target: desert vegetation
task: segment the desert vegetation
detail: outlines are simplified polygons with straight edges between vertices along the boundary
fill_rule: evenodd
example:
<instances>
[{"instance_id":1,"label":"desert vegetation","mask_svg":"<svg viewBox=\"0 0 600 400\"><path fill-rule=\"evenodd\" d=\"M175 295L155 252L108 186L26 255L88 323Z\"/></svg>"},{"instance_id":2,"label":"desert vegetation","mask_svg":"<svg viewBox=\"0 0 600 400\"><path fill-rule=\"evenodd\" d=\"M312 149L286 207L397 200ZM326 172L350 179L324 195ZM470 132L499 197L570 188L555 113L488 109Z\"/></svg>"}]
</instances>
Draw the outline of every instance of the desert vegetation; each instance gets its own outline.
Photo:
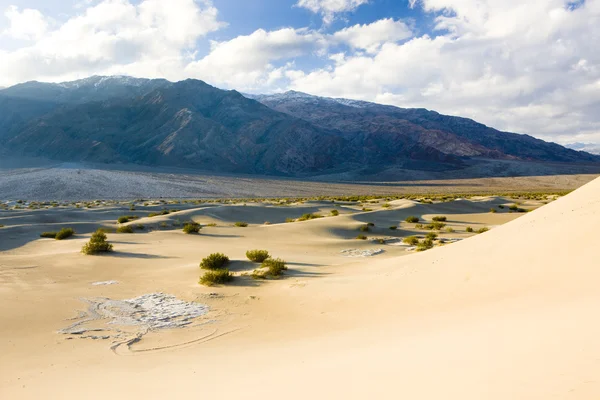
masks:
<instances>
[{"instance_id":1,"label":"desert vegetation","mask_svg":"<svg viewBox=\"0 0 600 400\"><path fill-rule=\"evenodd\" d=\"M248 223L247 222L243 222L240 221L236 222L235 222L234 226L239 227L248 227Z\"/></svg>"},{"instance_id":2,"label":"desert vegetation","mask_svg":"<svg viewBox=\"0 0 600 400\"><path fill-rule=\"evenodd\" d=\"M133 227L131 226L122 226L118 228L117 227L116 233L123 234L133 234L134 232Z\"/></svg>"},{"instance_id":3,"label":"desert vegetation","mask_svg":"<svg viewBox=\"0 0 600 400\"><path fill-rule=\"evenodd\" d=\"M250 261L254 262L258 262L261 263L270 258L270 253L266 250L249 250L246 252L246 256Z\"/></svg>"},{"instance_id":4,"label":"desert vegetation","mask_svg":"<svg viewBox=\"0 0 600 400\"><path fill-rule=\"evenodd\" d=\"M319 214L313 213L307 213L309 214L305 214L298 218L297 221L302 222L300 221L305 221L315 219L322 218L324 217ZM333 211L338 211L336 210L335 210Z\"/></svg>"},{"instance_id":5,"label":"desert vegetation","mask_svg":"<svg viewBox=\"0 0 600 400\"><path fill-rule=\"evenodd\" d=\"M436 216L432 218L433 221L438 222L445 222L447 221L447 217L445 216Z\"/></svg>"},{"instance_id":6,"label":"desert vegetation","mask_svg":"<svg viewBox=\"0 0 600 400\"><path fill-rule=\"evenodd\" d=\"M184 224L183 228L183 232L187 234L197 234L199 233L201 228L200 224L192 222L187 222L189 223Z\"/></svg>"},{"instance_id":7,"label":"desert vegetation","mask_svg":"<svg viewBox=\"0 0 600 400\"><path fill-rule=\"evenodd\" d=\"M356 239L361 240L367 240L367 236L361 234L357 236Z\"/></svg>"},{"instance_id":8,"label":"desert vegetation","mask_svg":"<svg viewBox=\"0 0 600 400\"><path fill-rule=\"evenodd\" d=\"M205 272L200 278L199 283L206 286L211 286L217 284L225 284L233 280L234 278L233 274L227 269L219 269L217 270L213 270Z\"/></svg>"},{"instance_id":9,"label":"desert vegetation","mask_svg":"<svg viewBox=\"0 0 600 400\"><path fill-rule=\"evenodd\" d=\"M96 255L101 253L105 253L113 251L113 245L107 241L107 237L105 233L101 231L96 231L91 237L89 242L84 245L82 249L82 253L88 255Z\"/></svg>"},{"instance_id":10,"label":"desert vegetation","mask_svg":"<svg viewBox=\"0 0 600 400\"><path fill-rule=\"evenodd\" d=\"M420 222L420 219L418 217L414 216L410 216L406 218L405 221L409 223L416 223Z\"/></svg>"},{"instance_id":11,"label":"desert vegetation","mask_svg":"<svg viewBox=\"0 0 600 400\"><path fill-rule=\"evenodd\" d=\"M417 245L419 243L419 239L415 236L410 236L403 239L403 243L413 246Z\"/></svg>"},{"instance_id":12,"label":"desert vegetation","mask_svg":"<svg viewBox=\"0 0 600 400\"><path fill-rule=\"evenodd\" d=\"M71 228L64 228L59 231L55 232L54 231L50 232L43 232L40 236L40 237L45 238L49 238L59 240L63 240L73 236L76 232Z\"/></svg>"},{"instance_id":13,"label":"desert vegetation","mask_svg":"<svg viewBox=\"0 0 600 400\"><path fill-rule=\"evenodd\" d=\"M260 268L256 270L251 274L254 279L276 279L280 278L284 271L288 269L285 261L281 259L277 258L275 259L269 258L264 260Z\"/></svg>"},{"instance_id":14,"label":"desert vegetation","mask_svg":"<svg viewBox=\"0 0 600 400\"><path fill-rule=\"evenodd\" d=\"M229 258L225 255L221 253L213 253L203 259L200 264L200 269L215 270L222 269L230 262Z\"/></svg>"}]
</instances>

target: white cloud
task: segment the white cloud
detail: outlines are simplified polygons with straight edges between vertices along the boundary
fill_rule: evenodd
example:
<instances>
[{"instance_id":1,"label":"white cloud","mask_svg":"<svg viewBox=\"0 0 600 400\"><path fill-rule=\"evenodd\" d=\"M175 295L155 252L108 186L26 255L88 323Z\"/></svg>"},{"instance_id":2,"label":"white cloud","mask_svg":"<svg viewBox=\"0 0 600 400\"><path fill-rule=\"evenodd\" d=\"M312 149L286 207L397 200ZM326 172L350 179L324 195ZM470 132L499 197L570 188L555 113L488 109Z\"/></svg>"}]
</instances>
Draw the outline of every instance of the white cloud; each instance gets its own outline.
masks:
<instances>
[{"instance_id":1,"label":"white cloud","mask_svg":"<svg viewBox=\"0 0 600 400\"><path fill-rule=\"evenodd\" d=\"M370 0L298 0L296 5L299 7L305 8L311 11L322 15L324 23L328 24L334 21L335 14L353 11L363 4L367 4Z\"/></svg>"},{"instance_id":2,"label":"white cloud","mask_svg":"<svg viewBox=\"0 0 600 400\"><path fill-rule=\"evenodd\" d=\"M357 25L343 29L333 34L333 39L340 42L344 42L356 49L360 49L365 50L370 53L374 53L378 51L383 43L400 41L408 38L412 36L411 30L403 21L396 21L390 18L377 21L370 24Z\"/></svg>"},{"instance_id":3,"label":"white cloud","mask_svg":"<svg viewBox=\"0 0 600 400\"><path fill-rule=\"evenodd\" d=\"M439 13L435 20L441 35L434 38L426 35L399 44L390 41L367 53L349 52L333 60L331 65L320 69L289 73L291 88L316 94L356 98L387 103L405 107L424 107L445 113L470 117L497 128L532 134L539 137L563 141L578 132L583 140L600 142L600 115L597 111L600 104L600 53L596 50L600 39L600 0L589 0L574 10L569 10L564 0L508 0L500 2L493 0L423 0L417 3L427 11Z\"/></svg>"},{"instance_id":4,"label":"white cloud","mask_svg":"<svg viewBox=\"0 0 600 400\"><path fill-rule=\"evenodd\" d=\"M21 11L15 6L9 6L6 10L4 14L9 21L9 27L0 34L16 39L27 40L36 40L41 38L46 32L48 28L48 22L40 11L33 9L25 9Z\"/></svg>"},{"instance_id":5,"label":"white cloud","mask_svg":"<svg viewBox=\"0 0 600 400\"><path fill-rule=\"evenodd\" d=\"M88 76L95 73L119 73L146 76L180 78L180 72L195 50L196 41L201 37L224 26L217 18L217 11L209 0L171 0L167 2L160 0L144 0L136 4L126 0L105 0L89 8L82 13L69 19L61 25L52 30L40 31L34 43L13 51L4 52L0 66L0 85L33 79L46 80L64 80ZM42 15L37 10L34 15Z\"/></svg>"},{"instance_id":6,"label":"white cloud","mask_svg":"<svg viewBox=\"0 0 600 400\"><path fill-rule=\"evenodd\" d=\"M276 61L291 59L318 51L325 46L325 40L322 35L311 31L285 28L276 31L268 32L260 29L247 36L239 36L229 41L219 42L212 42L210 54L198 61L192 62L186 67L186 75L206 80L213 84L245 90L251 90L271 88L274 83L284 76L284 71L290 68L291 64L277 68L272 63Z\"/></svg>"}]
</instances>

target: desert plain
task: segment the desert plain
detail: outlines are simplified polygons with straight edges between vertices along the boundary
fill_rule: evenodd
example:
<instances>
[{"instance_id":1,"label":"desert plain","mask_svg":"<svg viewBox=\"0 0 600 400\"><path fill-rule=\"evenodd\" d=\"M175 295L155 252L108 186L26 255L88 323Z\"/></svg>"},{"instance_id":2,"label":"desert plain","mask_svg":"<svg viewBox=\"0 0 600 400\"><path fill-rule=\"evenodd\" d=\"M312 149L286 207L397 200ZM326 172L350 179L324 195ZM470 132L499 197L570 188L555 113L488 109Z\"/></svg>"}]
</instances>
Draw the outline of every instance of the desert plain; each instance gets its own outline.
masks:
<instances>
[{"instance_id":1,"label":"desert plain","mask_svg":"<svg viewBox=\"0 0 600 400\"><path fill-rule=\"evenodd\" d=\"M210 397L220 399L313 398L376 399L600 399L599 259L594 232L600 223L600 180L596 179L567 195L416 196L412 198L345 198L197 201L139 199L135 201L55 202L3 201L0 216L0 397L4 399L137 399ZM215 252L227 254L234 280L226 285L199 285L201 259ZM281 279L255 279L250 275L260 266L246 259L246 250L263 249L288 264ZM99 227L105 230L114 252L91 257L79 251ZM422 252L402 240L415 235L421 241L431 232L437 235L432 248ZM40 238L40 233L70 227L77 233L66 240ZM198 234L184 234L182 226L191 220L203 227ZM435 217L447 217L439 229L426 229ZM121 226L131 226L135 233L115 233ZM405 220L413 215L424 227ZM119 225L118 217L136 217Z\"/></svg>"}]
</instances>

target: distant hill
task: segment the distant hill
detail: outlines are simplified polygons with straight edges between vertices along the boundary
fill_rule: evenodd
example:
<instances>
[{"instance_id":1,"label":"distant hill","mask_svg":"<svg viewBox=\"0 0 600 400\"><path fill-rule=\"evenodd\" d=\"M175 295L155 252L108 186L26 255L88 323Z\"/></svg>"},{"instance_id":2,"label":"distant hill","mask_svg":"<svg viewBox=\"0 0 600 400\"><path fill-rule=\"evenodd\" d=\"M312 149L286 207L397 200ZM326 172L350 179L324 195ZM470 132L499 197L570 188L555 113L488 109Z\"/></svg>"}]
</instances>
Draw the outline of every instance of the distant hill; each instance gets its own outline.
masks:
<instances>
[{"instance_id":1,"label":"distant hill","mask_svg":"<svg viewBox=\"0 0 600 400\"><path fill-rule=\"evenodd\" d=\"M404 109L365 102L318 97L296 92L271 95L252 96L218 89L198 80L188 80L175 83L164 80L153 80L124 77L92 77L87 79L57 84L31 82L0 90L0 137L2 150L13 155L45 157L58 160L182 167L216 171L295 176L307 176L353 172L359 175L394 169L429 171L461 170L479 159L565 163L569 165L600 163L600 156L570 149L525 135L501 132L468 119L446 116L423 109Z\"/></svg>"}]
</instances>

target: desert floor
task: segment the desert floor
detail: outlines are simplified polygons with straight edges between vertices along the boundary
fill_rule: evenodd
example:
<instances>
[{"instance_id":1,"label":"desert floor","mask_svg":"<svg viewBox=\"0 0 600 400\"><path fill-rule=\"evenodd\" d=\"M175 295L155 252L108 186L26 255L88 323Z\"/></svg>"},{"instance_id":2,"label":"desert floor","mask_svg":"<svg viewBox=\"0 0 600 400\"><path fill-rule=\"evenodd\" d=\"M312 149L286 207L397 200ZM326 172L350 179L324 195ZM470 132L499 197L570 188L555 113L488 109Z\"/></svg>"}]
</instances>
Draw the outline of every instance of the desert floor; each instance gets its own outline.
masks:
<instances>
[{"instance_id":1,"label":"desert floor","mask_svg":"<svg viewBox=\"0 0 600 400\"><path fill-rule=\"evenodd\" d=\"M519 200L519 207L533 212L508 212L515 199L500 197L481 197L429 204L408 200L371 203L310 201L300 204L137 204L134 211L122 204L100 204L92 209L68 207L0 211L0 302L0 398L6 399L211 398L253 398L502 399L600 399L600 304L598 252L594 232L600 221L600 180L596 180L558 200ZM163 292L184 301L208 306L208 313L190 318L186 327L151 329L138 325L121 326L101 317L109 312L124 318L140 316L117 301ZM399 243L401 238L429 233L403 220L413 214L428 223L436 214L446 216L453 232L440 231L440 238L463 240L418 253ZM96 228L116 229L116 219L124 214L142 217L128 224L146 227L135 234L107 234L116 252L102 256L84 256L79 250ZM200 260L212 252L223 252L233 259L229 267L238 276L229 286L199 286ZM264 249L288 262L289 269L281 280L255 280L246 275L258 266L244 258L248 249ZM39 238L39 233L72 226L78 235L63 241ZM199 235L184 235L180 224L192 220L204 225ZM348 257L343 250L384 250L370 257ZM314 212L327 217L288 224L285 220ZM356 240L360 227L373 222L366 240ZM147 213L165 208L183 210L150 218ZM465 233L466 227L492 229L482 234ZM250 224L245 228L233 226L239 220ZM330 216L335 208L341 215Z\"/></svg>"}]
</instances>

